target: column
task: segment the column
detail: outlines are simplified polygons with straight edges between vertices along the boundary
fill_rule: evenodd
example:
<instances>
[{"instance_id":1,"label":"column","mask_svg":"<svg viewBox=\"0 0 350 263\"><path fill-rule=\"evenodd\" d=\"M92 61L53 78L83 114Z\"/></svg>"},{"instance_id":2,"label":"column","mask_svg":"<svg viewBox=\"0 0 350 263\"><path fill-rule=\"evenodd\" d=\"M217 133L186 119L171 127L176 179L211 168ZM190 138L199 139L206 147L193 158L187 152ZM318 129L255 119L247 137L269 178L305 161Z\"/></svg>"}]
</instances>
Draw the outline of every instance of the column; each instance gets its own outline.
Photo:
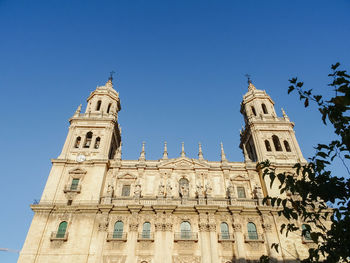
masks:
<instances>
[{"instance_id":1,"label":"column","mask_svg":"<svg viewBox=\"0 0 350 263\"><path fill-rule=\"evenodd\" d=\"M210 238L211 256L211 263L214 263L219 262L218 253L218 243L216 229L216 225L214 224L209 224L209 234Z\"/></svg>"},{"instance_id":2,"label":"column","mask_svg":"<svg viewBox=\"0 0 350 263\"><path fill-rule=\"evenodd\" d=\"M127 254L126 263L136 263L136 249L138 230L138 213L140 210L142 206L140 205L130 205L128 207L131 213L129 221L129 230L127 240Z\"/></svg>"},{"instance_id":3,"label":"column","mask_svg":"<svg viewBox=\"0 0 350 263\"><path fill-rule=\"evenodd\" d=\"M235 241L237 253L237 258L238 262L243 263L245 263L246 262L245 257L246 259L245 247L244 236L242 232L242 228L241 224L234 224L233 227L234 227Z\"/></svg>"},{"instance_id":4,"label":"column","mask_svg":"<svg viewBox=\"0 0 350 263\"><path fill-rule=\"evenodd\" d=\"M271 248L272 243L277 243L281 245L278 238L278 229L274 226L273 217L268 215L263 215L263 223L262 225L264 230L266 245L268 254L273 260L282 261L283 261L283 259L281 253L282 248L280 246L279 248L279 252L276 251L275 248Z\"/></svg>"},{"instance_id":5,"label":"column","mask_svg":"<svg viewBox=\"0 0 350 263\"><path fill-rule=\"evenodd\" d=\"M126 263L136 263L136 252L137 237L138 231L137 233L138 228L138 224L130 223L129 226L129 230L127 240L127 256Z\"/></svg>"},{"instance_id":6,"label":"column","mask_svg":"<svg viewBox=\"0 0 350 263\"><path fill-rule=\"evenodd\" d=\"M159 263L166 262L166 261L164 258L164 251L163 242L164 244L165 240L163 240L163 224L160 222L156 222L155 225L155 231L154 239L155 252L154 250L155 259L154 257L155 263Z\"/></svg>"},{"instance_id":7,"label":"column","mask_svg":"<svg viewBox=\"0 0 350 263\"><path fill-rule=\"evenodd\" d=\"M163 246L164 257L161 263L168 262L172 262L172 254L174 243L174 236L172 218L171 212L166 212L166 217L165 222L166 222L164 227L165 233L165 239L163 244L164 248Z\"/></svg>"}]
</instances>

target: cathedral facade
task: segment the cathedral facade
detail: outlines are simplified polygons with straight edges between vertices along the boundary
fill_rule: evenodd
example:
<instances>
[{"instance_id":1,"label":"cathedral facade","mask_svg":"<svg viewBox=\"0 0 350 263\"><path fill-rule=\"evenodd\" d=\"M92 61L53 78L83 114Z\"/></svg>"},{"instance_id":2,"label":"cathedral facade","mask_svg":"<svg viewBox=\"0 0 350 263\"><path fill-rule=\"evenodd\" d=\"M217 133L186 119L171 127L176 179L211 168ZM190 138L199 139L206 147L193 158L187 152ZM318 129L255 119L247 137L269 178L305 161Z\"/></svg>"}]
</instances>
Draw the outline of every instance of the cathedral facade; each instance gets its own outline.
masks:
<instances>
[{"instance_id":1,"label":"cathedral facade","mask_svg":"<svg viewBox=\"0 0 350 263\"><path fill-rule=\"evenodd\" d=\"M204 263L255 262L264 254L280 262L292 262L306 256L311 243L309 238L293 233L287 238L279 232L283 219L277 216L277 209L262 203L263 196L280 194L277 187L271 189L267 178L262 178L262 171L257 168L256 163L268 159L278 171L291 171L295 162L305 162L294 133L293 124L282 109L283 117L278 117L274 108L274 103L265 91L256 89L249 81L248 92L242 97L241 110L246 125L241 131L240 147L244 155L244 162L232 162L227 160L221 144L221 161L209 161L204 158L200 144L197 159L187 158L183 145L179 158L168 158L166 142L163 155L160 160L146 160L144 144L138 160L122 160L121 155L122 147L118 116L121 106L118 92L113 87L112 78L105 85L96 88L88 97L85 113L81 113L81 104L70 119L69 131L61 153L57 159L52 159L52 168L39 203L31 205L34 216L18 262L23 263L60 263L65 262L86 263ZM273 243L278 243L281 248L277 251L270 248Z\"/></svg>"}]
</instances>

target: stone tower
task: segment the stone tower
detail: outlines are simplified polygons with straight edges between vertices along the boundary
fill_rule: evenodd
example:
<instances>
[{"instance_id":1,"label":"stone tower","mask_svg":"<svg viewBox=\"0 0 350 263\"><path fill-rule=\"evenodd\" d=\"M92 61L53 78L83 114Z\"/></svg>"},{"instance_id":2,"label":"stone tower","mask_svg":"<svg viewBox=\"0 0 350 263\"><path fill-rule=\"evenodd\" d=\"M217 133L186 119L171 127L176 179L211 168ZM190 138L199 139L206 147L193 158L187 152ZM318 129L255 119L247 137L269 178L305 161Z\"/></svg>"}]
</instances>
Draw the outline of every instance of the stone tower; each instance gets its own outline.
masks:
<instances>
[{"instance_id":1,"label":"stone tower","mask_svg":"<svg viewBox=\"0 0 350 263\"><path fill-rule=\"evenodd\" d=\"M248 92L243 96L243 100L241 104L241 113L244 115L245 127L241 134L240 146L244 152L244 156L246 161L260 162L268 159L271 162L281 164L293 164L297 162L305 162L293 130L294 124L290 120L282 108L283 117L278 117L275 110L273 101L265 91L256 89L254 85L249 80L248 85Z\"/></svg>"}]
</instances>

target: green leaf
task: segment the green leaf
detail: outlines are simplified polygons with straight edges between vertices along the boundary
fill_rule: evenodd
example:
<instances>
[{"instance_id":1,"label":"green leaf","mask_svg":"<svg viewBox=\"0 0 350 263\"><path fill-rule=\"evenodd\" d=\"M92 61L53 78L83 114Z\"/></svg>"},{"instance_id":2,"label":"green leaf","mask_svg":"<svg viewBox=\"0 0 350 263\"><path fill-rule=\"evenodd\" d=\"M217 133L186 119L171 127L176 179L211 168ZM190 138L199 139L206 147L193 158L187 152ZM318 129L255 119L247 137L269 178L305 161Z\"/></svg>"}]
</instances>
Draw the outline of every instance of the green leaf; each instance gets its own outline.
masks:
<instances>
[{"instance_id":1,"label":"green leaf","mask_svg":"<svg viewBox=\"0 0 350 263\"><path fill-rule=\"evenodd\" d=\"M294 86L289 86L288 90L288 94L294 90L295 89Z\"/></svg>"}]
</instances>

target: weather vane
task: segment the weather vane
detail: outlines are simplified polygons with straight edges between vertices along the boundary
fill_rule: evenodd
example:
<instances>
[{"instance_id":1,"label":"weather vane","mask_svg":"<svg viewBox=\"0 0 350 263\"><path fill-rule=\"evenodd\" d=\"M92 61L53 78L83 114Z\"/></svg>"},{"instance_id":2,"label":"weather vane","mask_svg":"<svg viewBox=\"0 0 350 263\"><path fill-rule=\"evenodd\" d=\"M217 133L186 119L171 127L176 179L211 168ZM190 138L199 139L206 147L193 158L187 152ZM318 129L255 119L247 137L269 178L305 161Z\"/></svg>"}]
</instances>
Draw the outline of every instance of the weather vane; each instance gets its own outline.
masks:
<instances>
[{"instance_id":1,"label":"weather vane","mask_svg":"<svg viewBox=\"0 0 350 263\"><path fill-rule=\"evenodd\" d=\"M113 80L113 75L115 72L116 71L111 71L110 74L109 80L113 81L111 80Z\"/></svg>"},{"instance_id":2,"label":"weather vane","mask_svg":"<svg viewBox=\"0 0 350 263\"><path fill-rule=\"evenodd\" d=\"M245 74L245 77L247 77L248 83L249 85L251 83L251 79L249 78L252 77L248 74Z\"/></svg>"}]
</instances>

